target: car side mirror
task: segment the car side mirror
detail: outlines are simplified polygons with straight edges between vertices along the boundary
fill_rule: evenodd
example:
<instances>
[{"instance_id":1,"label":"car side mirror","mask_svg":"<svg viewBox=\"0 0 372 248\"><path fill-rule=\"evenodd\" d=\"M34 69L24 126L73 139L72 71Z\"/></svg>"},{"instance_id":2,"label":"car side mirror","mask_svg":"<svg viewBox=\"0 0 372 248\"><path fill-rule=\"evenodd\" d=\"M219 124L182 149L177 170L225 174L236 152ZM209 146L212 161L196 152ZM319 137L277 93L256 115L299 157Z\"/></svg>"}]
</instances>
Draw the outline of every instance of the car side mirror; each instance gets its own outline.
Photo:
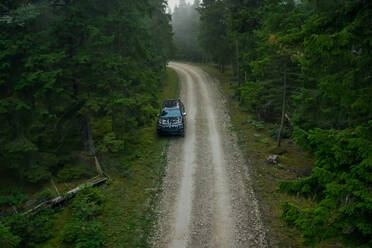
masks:
<instances>
[{"instance_id":1,"label":"car side mirror","mask_svg":"<svg viewBox=\"0 0 372 248\"><path fill-rule=\"evenodd\" d=\"M182 114L185 116L188 114L185 112Z\"/></svg>"}]
</instances>

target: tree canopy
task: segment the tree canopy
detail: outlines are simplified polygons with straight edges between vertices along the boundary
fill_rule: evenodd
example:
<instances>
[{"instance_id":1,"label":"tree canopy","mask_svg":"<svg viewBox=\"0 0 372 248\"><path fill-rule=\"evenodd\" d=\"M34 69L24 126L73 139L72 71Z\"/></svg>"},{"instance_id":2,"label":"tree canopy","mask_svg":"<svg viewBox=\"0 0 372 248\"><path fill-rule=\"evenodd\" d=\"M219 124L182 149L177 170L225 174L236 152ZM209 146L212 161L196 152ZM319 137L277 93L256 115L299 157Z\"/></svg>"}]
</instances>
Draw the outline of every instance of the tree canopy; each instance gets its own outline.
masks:
<instances>
[{"instance_id":1,"label":"tree canopy","mask_svg":"<svg viewBox=\"0 0 372 248\"><path fill-rule=\"evenodd\" d=\"M87 0L4 0L0 5L0 171L13 176L22 182L38 185L46 182L82 157L102 156L109 153L127 153L129 144L136 142L136 133L142 127L152 122L158 107L158 97L168 60L172 51L172 29L170 23L170 15L166 13L166 2L162 0L133 1L129 0ZM50 224L47 217L40 217L32 227L31 220L20 216L5 223L11 229L0 224L1 242L7 247L29 247L50 237ZM13 206L25 200L9 196L24 196L20 193L12 194L2 198L0 206Z\"/></svg>"},{"instance_id":2,"label":"tree canopy","mask_svg":"<svg viewBox=\"0 0 372 248\"><path fill-rule=\"evenodd\" d=\"M280 189L285 192L315 199L317 204L314 208L302 209L292 203L283 203L283 219L290 225L297 227L302 232L305 244L314 245L324 240L335 238L353 247L370 247L372 231L371 219L372 195L371 189L372 161L372 109L370 104L372 95L371 72L372 62L371 58L372 34L370 30L372 19L372 5L370 1L339 0L335 1L292 1L272 0L256 1L234 0L225 1L210 0L202 2L200 39L203 50L217 63L224 64L232 63L239 87L235 90L243 108L255 114L257 119L273 123L281 122L278 139L283 135L282 128L287 129L286 134L290 136L302 147L315 155L316 163L311 176L292 181L285 181L280 184Z\"/></svg>"}]
</instances>

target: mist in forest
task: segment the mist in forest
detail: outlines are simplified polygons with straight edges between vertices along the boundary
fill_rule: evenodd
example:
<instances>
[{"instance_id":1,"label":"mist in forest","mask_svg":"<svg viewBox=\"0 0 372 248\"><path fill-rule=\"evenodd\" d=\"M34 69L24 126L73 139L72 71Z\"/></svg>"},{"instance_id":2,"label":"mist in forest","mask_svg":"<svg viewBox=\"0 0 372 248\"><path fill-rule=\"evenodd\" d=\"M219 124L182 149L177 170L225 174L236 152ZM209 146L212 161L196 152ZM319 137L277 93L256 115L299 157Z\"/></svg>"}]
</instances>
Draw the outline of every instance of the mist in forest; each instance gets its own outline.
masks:
<instances>
[{"instance_id":1,"label":"mist in forest","mask_svg":"<svg viewBox=\"0 0 372 248\"><path fill-rule=\"evenodd\" d=\"M173 41L176 48L176 52L173 58L180 60L186 60L195 61L200 60L201 54L201 50L198 41L199 20L200 16L198 10L196 9L200 7L200 0L196 0L191 3L191 1L181 0L177 2L179 2L172 11L172 24L174 35ZM176 1L170 1L169 4L173 3Z\"/></svg>"},{"instance_id":2,"label":"mist in forest","mask_svg":"<svg viewBox=\"0 0 372 248\"><path fill-rule=\"evenodd\" d=\"M174 9L174 8L180 4L181 0L168 0L167 3L168 1L168 6L172 12ZM192 3L195 1L193 0L187 0L184 2L188 3Z\"/></svg>"}]
</instances>

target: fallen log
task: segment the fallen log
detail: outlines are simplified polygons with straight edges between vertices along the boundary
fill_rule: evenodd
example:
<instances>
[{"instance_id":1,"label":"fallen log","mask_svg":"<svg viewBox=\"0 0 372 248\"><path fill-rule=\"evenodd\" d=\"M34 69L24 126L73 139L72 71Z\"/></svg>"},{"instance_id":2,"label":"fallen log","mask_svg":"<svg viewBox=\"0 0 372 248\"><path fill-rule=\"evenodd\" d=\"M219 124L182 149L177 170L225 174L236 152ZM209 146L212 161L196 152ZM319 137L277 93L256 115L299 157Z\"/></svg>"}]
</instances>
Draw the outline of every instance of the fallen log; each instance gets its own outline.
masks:
<instances>
[{"instance_id":1,"label":"fallen log","mask_svg":"<svg viewBox=\"0 0 372 248\"><path fill-rule=\"evenodd\" d=\"M29 210L23 213L25 215L33 212L41 208L42 207L51 207L51 208L61 204L74 196L83 188L87 186L97 186L105 182L110 178L106 176L105 177L97 178L98 177L93 178L94 180L78 186L77 187L70 190L64 194L59 196L55 198L41 203Z\"/></svg>"}]
</instances>

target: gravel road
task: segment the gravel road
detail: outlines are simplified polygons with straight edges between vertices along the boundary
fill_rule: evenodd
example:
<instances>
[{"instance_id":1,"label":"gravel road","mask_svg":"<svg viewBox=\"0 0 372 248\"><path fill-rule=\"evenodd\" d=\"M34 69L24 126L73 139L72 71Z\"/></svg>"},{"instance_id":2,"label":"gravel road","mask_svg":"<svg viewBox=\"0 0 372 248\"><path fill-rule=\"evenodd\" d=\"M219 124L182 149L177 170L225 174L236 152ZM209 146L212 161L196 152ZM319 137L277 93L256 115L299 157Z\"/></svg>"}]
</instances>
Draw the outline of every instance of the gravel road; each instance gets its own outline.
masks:
<instances>
[{"instance_id":1,"label":"gravel road","mask_svg":"<svg viewBox=\"0 0 372 248\"><path fill-rule=\"evenodd\" d=\"M156 227L157 231L153 240L153 247L181 248L218 247L224 248L233 247L267 247L264 228L261 220L257 201L253 192L250 178L249 165L244 159L237 144L237 138L230 128L231 124L224 99L220 92L216 81L198 67L186 64L173 62L168 65L177 72L181 83L181 98L185 105L187 113L187 118L185 138L175 137L171 138L167 161L167 170L163 185L163 192L159 206L159 220Z\"/></svg>"}]
</instances>

